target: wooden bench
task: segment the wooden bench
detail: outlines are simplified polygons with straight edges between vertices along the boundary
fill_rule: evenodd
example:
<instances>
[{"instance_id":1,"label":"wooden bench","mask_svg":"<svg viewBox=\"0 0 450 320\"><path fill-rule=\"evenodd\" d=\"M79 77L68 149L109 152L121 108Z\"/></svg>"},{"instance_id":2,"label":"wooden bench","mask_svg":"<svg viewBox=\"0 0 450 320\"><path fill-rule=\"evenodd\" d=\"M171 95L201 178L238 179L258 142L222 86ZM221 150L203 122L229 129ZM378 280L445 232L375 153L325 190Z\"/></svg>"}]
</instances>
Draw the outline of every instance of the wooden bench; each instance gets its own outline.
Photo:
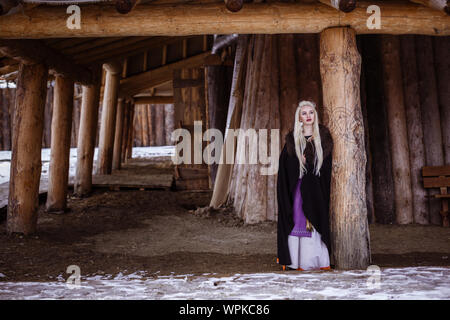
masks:
<instances>
[{"instance_id":1,"label":"wooden bench","mask_svg":"<svg viewBox=\"0 0 450 320\"><path fill-rule=\"evenodd\" d=\"M444 227L449 227L449 210L448 199L450 198L450 194L448 193L448 189L450 186L450 166L425 166L422 168L422 172L424 188L440 188L440 194L431 195L436 199L440 199L442 205L440 213L442 217L442 222Z\"/></svg>"}]
</instances>

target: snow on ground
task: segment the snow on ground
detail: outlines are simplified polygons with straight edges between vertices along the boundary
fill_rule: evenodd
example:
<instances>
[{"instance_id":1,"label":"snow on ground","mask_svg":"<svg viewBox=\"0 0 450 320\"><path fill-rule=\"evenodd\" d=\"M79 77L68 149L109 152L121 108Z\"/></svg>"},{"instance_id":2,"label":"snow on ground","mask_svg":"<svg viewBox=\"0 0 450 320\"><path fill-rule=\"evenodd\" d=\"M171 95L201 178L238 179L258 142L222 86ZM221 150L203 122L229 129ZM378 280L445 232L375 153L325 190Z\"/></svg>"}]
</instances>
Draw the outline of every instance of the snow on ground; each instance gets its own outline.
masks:
<instances>
[{"instance_id":1,"label":"snow on ground","mask_svg":"<svg viewBox=\"0 0 450 320\"><path fill-rule=\"evenodd\" d=\"M161 276L155 274L149 275L144 272L138 272L128 275L119 274L115 276L81 276L80 285L66 284L65 279L69 275L60 275L55 282L0 282L0 299L169 299L173 300L184 299L224 299L228 300L235 299L275 300L282 299L404 299L412 300L423 299L450 299L450 267L411 267L407 268L391 268L381 269L379 274L362 270L319 272L300 272L237 274L226 277L217 277L213 274L205 274L201 276L183 275Z\"/></svg>"},{"instance_id":2,"label":"snow on ground","mask_svg":"<svg viewBox=\"0 0 450 320\"><path fill-rule=\"evenodd\" d=\"M163 156L170 156L174 155L175 150L175 146L157 146L153 147L134 147L132 155L133 158L149 158ZM11 151L0 151L0 184L9 181L10 171ZM44 148L41 152L42 169L41 174L41 178L48 178L49 165L50 159L50 148ZM75 176L76 169L77 149L72 147L70 150L70 161L69 176ZM98 149L96 147L94 155L94 167L97 159Z\"/></svg>"}]
</instances>

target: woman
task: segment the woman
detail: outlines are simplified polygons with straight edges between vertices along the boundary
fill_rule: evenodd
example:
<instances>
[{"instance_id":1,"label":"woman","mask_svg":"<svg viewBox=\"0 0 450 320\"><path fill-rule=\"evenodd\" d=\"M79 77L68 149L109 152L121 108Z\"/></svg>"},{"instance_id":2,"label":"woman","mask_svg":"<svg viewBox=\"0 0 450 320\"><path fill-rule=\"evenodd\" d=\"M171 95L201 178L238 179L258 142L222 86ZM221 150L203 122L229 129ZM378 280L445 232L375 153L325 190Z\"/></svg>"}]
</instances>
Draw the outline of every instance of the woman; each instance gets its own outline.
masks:
<instances>
[{"instance_id":1,"label":"woman","mask_svg":"<svg viewBox=\"0 0 450 320\"><path fill-rule=\"evenodd\" d=\"M287 135L284 147L280 155L277 185L278 213L278 262L284 268L302 270L330 269L330 255L331 250L330 241L329 212L330 187L333 143L329 130L319 123L315 103L308 101L300 101L295 114L294 127Z\"/></svg>"}]
</instances>

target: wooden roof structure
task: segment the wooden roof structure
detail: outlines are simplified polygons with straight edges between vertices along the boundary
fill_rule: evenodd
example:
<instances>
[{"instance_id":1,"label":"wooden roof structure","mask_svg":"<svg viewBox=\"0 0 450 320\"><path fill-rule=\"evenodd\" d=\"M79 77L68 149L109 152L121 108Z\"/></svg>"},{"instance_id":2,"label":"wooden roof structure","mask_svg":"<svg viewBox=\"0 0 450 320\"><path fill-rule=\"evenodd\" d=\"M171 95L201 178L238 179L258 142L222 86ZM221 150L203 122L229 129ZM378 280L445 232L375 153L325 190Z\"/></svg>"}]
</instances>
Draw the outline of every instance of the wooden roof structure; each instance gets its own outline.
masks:
<instances>
[{"instance_id":1,"label":"wooden roof structure","mask_svg":"<svg viewBox=\"0 0 450 320\"><path fill-rule=\"evenodd\" d=\"M447 0L378 1L332 0L303 0L276 2L254 1L248 4L242 1L200 0L144 0L138 1L101 0L0 0L0 78L9 81L16 77L20 61L46 61L51 71L71 77L76 82L87 84L93 81L91 66L114 61L121 63L123 68L120 96L131 97L141 92L168 82L174 68L201 66L208 57L210 65L223 63L217 56L211 56L212 34L289 33L316 33L332 26L351 26L359 34L372 33L450 35L450 20ZM67 8L70 3L80 6L81 29L67 28L68 13ZM380 7L381 29L371 29L367 28L367 21L371 14L368 7L374 4Z\"/></svg>"}]
</instances>

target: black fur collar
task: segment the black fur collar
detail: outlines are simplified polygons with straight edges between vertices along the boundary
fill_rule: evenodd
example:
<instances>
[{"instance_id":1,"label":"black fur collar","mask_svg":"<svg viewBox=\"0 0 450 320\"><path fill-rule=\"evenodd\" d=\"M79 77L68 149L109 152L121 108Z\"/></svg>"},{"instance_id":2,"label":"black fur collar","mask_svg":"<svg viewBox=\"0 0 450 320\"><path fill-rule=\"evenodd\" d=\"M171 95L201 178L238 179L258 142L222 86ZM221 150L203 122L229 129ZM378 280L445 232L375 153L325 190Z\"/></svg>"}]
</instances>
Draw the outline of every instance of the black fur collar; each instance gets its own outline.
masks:
<instances>
[{"instance_id":1,"label":"black fur collar","mask_svg":"<svg viewBox=\"0 0 450 320\"><path fill-rule=\"evenodd\" d=\"M319 130L321 139L321 143L323 151L323 156L324 160L332 151L333 147L333 141L330 133L328 128L321 124L319 124ZM285 141L287 149L289 155L295 155L295 145L294 141L293 130L292 130L285 136ZM314 158L313 143L308 143L305 152L305 156L309 161Z\"/></svg>"}]
</instances>

